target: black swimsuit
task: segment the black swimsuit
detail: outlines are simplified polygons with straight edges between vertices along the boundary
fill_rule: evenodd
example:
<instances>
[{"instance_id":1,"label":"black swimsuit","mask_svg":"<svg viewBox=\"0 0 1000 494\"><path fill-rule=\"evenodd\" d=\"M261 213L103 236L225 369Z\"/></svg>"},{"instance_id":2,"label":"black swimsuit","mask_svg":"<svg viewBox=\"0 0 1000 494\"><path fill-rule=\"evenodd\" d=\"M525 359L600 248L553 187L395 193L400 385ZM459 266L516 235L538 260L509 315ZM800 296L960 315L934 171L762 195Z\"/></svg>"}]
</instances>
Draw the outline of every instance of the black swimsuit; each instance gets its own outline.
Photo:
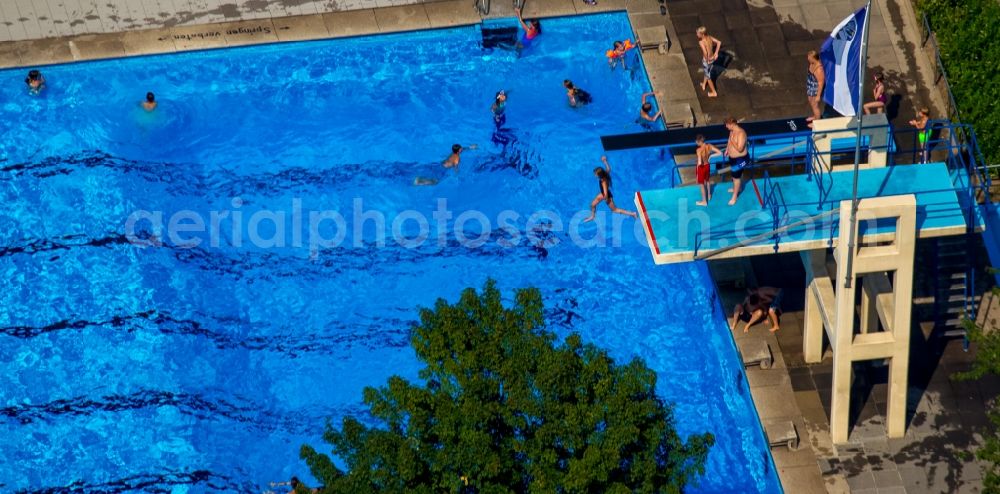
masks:
<instances>
[{"instance_id":1,"label":"black swimsuit","mask_svg":"<svg viewBox=\"0 0 1000 494\"><path fill-rule=\"evenodd\" d=\"M606 179L607 185L607 194L605 198L606 201L610 201L613 195L611 189L611 178L609 174ZM604 195L604 189L603 184L605 183L605 179L599 179L599 184L600 194Z\"/></svg>"}]
</instances>

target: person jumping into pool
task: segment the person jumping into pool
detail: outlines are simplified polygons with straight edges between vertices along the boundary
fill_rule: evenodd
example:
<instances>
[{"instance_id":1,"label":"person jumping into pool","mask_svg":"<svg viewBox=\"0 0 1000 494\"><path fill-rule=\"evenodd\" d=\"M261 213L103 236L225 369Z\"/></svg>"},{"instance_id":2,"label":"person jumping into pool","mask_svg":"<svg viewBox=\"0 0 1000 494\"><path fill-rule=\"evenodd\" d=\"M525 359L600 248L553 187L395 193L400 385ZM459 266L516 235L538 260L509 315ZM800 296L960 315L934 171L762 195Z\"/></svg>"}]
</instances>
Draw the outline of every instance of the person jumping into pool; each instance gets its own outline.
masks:
<instances>
[{"instance_id":1,"label":"person jumping into pool","mask_svg":"<svg viewBox=\"0 0 1000 494\"><path fill-rule=\"evenodd\" d=\"M917 118L909 121L910 125L916 128L918 132L917 137L920 148L921 156L921 164L929 162L929 143L931 130L928 126L929 118L929 109L925 107L918 110Z\"/></svg>"},{"instance_id":2,"label":"person jumping into pool","mask_svg":"<svg viewBox=\"0 0 1000 494\"><path fill-rule=\"evenodd\" d=\"M33 94L39 94L45 87L46 80L39 70L33 69L28 72L25 82L29 90Z\"/></svg>"},{"instance_id":3,"label":"person jumping into pool","mask_svg":"<svg viewBox=\"0 0 1000 494\"><path fill-rule=\"evenodd\" d=\"M781 312L781 305L784 290L766 286L751 290L748 290L748 294L744 301L734 307L732 329L736 330L740 321L745 322L743 333L748 333L751 326L766 318L771 334L780 330L779 319Z\"/></svg>"},{"instance_id":4,"label":"person jumping into pool","mask_svg":"<svg viewBox=\"0 0 1000 494\"><path fill-rule=\"evenodd\" d=\"M533 19L526 21L522 18L521 8L515 8L515 12L522 28L525 32L518 44L517 48L518 54L524 49L530 47L535 38L543 32L539 20Z\"/></svg>"},{"instance_id":5,"label":"person jumping into pool","mask_svg":"<svg viewBox=\"0 0 1000 494\"><path fill-rule=\"evenodd\" d=\"M637 121L645 130L652 130L653 128L652 124L656 122L662 115L662 111L657 111L653 113L653 105L646 100L650 96L661 96L662 92L656 91L658 92L647 92L642 95L642 101L639 118Z\"/></svg>"},{"instance_id":6,"label":"person jumping into pool","mask_svg":"<svg viewBox=\"0 0 1000 494\"><path fill-rule=\"evenodd\" d=\"M145 101L142 102L141 105L146 112L151 112L157 108L157 104L154 93L147 91Z\"/></svg>"},{"instance_id":7,"label":"person jumping into pool","mask_svg":"<svg viewBox=\"0 0 1000 494\"><path fill-rule=\"evenodd\" d=\"M612 70L620 65L625 70L629 69L627 58L628 51L635 47L632 43L630 39L623 41L615 41L613 45L613 49L606 52L606 56L608 60L609 65Z\"/></svg>"},{"instance_id":8,"label":"person jumping into pool","mask_svg":"<svg viewBox=\"0 0 1000 494\"><path fill-rule=\"evenodd\" d=\"M730 190L732 193L732 199L727 203L731 206L735 204L741 191L742 181L741 179L744 171L750 164L747 147L747 135L744 129L739 126L737 121L732 117L728 117L725 121L725 125L730 133L726 148L724 155L728 158L731 173L733 180L733 186Z\"/></svg>"},{"instance_id":9,"label":"person jumping into pool","mask_svg":"<svg viewBox=\"0 0 1000 494\"><path fill-rule=\"evenodd\" d=\"M704 136L700 134L696 136L696 156L697 160L696 167L696 172L697 182L701 191L702 200L696 203L698 206L705 206L711 199L711 187L709 182L711 166L710 163L711 158L719 156L723 154L717 147L710 143L705 142Z\"/></svg>"},{"instance_id":10,"label":"person jumping into pool","mask_svg":"<svg viewBox=\"0 0 1000 494\"><path fill-rule=\"evenodd\" d=\"M592 101L592 96L586 91L575 86L573 82L567 79L568 80L564 80L564 86L567 90L567 94L569 101L570 107L576 107L591 103Z\"/></svg>"},{"instance_id":11,"label":"person jumping into pool","mask_svg":"<svg viewBox=\"0 0 1000 494\"><path fill-rule=\"evenodd\" d=\"M505 113L507 97L505 90L501 90L496 93L494 102L491 107L491 111L493 115L493 118L496 129L499 131L506 122L506 115Z\"/></svg>"},{"instance_id":12,"label":"person jumping into pool","mask_svg":"<svg viewBox=\"0 0 1000 494\"><path fill-rule=\"evenodd\" d=\"M634 218L638 216L636 213L618 208L613 201L613 195L611 189L611 168L605 155L600 158L604 164L604 168L598 167L594 169L594 174L599 180L599 185L600 191L590 205L591 215L583 221L586 222L592 221L595 218L597 205L603 201L607 203L611 210L615 213L627 215Z\"/></svg>"}]
</instances>

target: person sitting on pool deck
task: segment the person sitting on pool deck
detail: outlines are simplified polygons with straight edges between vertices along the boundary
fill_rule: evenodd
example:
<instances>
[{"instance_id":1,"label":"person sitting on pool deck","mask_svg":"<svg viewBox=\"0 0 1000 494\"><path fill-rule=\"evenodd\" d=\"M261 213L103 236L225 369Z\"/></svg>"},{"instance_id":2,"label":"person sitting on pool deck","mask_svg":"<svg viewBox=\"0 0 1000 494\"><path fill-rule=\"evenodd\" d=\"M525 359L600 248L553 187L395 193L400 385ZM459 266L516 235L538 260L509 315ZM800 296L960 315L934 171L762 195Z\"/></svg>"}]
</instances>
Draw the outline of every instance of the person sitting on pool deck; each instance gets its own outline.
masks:
<instances>
[{"instance_id":1,"label":"person sitting on pool deck","mask_svg":"<svg viewBox=\"0 0 1000 494\"><path fill-rule=\"evenodd\" d=\"M28 75L25 80L25 82L32 94L38 94L45 88L45 78L38 69L34 69L29 71Z\"/></svg>"},{"instance_id":2,"label":"person sitting on pool deck","mask_svg":"<svg viewBox=\"0 0 1000 494\"><path fill-rule=\"evenodd\" d=\"M652 123L657 121L662 116L662 111L658 110L655 114L651 114L653 107L653 105L646 100L650 96L661 96L662 92L656 91L658 92L647 92L642 95L642 101L640 111L640 117L638 122L645 130L652 130Z\"/></svg>"},{"instance_id":3,"label":"person sitting on pool deck","mask_svg":"<svg viewBox=\"0 0 1000 494\"><path fill-rule=\"evenodd\" d=\"M515 12L522 28L525 32L518 45L518 51L529 47L533 41L542 31L540 23L537 19L534 19L526 21L522 18L521 9L519 8L515 8Z\"/></svg>"},{"instance_id":4,"label":"person sitting on pool deck","mask_svg":"<svg viewBox=\"0 0 1000 494\"><path fill-rule=\"evenodd\" d=\"M748 332L750 327L763 319L767 318L767 325L772 333L776 332L780 329L779 322L779 316L781 312L781 304L783 296L783 290L771 287L760 287L754 290L748 290L748 294L744 301L734 307L732 329L736 330L740 321L745 322L744 333Z\"/></svg>"},{"instance_id":5,"label":"person sitting on pool deck","mask_svg":"<svg viewBox=\"0 0 1000 494\"><path fill-rule=\"evenodd\" d=\"M734 206L741 191L742 180L741 179L744 171L750 164L748 155L747 144L747 135L744 129L739 126L737 121L732 117L728 117L725 121L725 126L730 132L729 138L724 155L728 158L731 173L733 180L733 186L730 190L732 193L732 197L728 204Z\"/></svg>"},{"instance_id":6,"label":"person sitting on pool deck","mask_svg":"<svg viewBox=\"0 0 1000 494\"><path fill-rule=\"evenodd\" d=\"M697 205L704 206L711 200L711 187L709 183L710 173L711 168L710 161L712 157L721 156L722 152L714 145L706 142L704 136L700 134L696 136L696 159L697 157L696 170L697 182L701 191L702 200L696 203Z\"/></svg>"},{"instance_id":7,"label":"person sitting on pool deck","mask_svg":"<svg viewBox=\"0 0 1000 494\"><path fill-rule=\"evenodd\" d=\"M567 90L567 94L569 101L570 107L576 107L591 103L592 101L592 96L586 91L575 86L573 82L567 79L568 80L564 80L564 86Z\"/></svg>"},{"instance_id":8,"label":"person sitting on pool deck","mask_svg":"<svg viewBox=\"0 0 1000 494\"><path fill-rule=\"evenodd\" d=\"M156 102L154 93L150 92L147 92L145 100L141 104L141 105L145 111L150 112L154 110L157 106L157 102Z\"/></svg>"},{"instance_id":9,"label":"person sitting on pool deck","mask_svg":"<svg viewBox=\"0 0 1000 494\"><path fill-rule=\"evenodd\" d=\"M601 159L605 166L604 168L598 167L594 169L594 174L599 180L599 185L600 191L590 205L591 215L583 221L588 222L594 219L597 205L602 201L606 202L614 213L627 215L633 217L637 217L636 213L618 208L613 201L613 195L611 189L611 169L606 157L602 155Z\"/></svg>"}]
</instances>

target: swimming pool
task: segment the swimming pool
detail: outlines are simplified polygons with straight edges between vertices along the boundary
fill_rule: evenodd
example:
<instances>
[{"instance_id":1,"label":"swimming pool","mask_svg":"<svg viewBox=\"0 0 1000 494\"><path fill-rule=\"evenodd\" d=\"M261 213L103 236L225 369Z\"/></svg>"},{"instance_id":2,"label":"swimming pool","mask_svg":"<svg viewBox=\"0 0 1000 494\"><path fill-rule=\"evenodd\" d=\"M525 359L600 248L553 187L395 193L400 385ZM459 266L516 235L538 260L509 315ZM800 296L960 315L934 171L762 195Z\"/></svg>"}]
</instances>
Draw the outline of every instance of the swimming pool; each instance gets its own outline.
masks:
<instances>
[{"instance_id":1,"label":"swimming pool","mask_svg":"<svg viewBox=\"0 0 1000 494\"><path fill-rule=\"evenodd\" d=\"M79 491L262 492L268 482L306 474L297 449L305 442L321 448L324 420L364 412L360 390L397 374L415 380L418 366L408 342L408 325L439 296L454 301L462 289L495 278L505 294L517 287L538 286L545 297L548 325L562 336L575 330L622 361L638 354L659 374L659 393L673 404L681 434L711 431L716 437L704 478L691 492L780 492L735 349L703 263L654 267L634 220L604 212L597 223L579 223L598 188L591 170L600 164L599 135L634 130L639 98L650 87L644 75L610 71L603 56L611 40L632 36L627 17L619 13L545 20L542 38L522 54L482 51L477 27L96 62L43 68L49 87L38 98L25 95L22 70L1 72L0 267L6 281L0 306L0 490L40 491L73 484ZM619 206L630 209L632 191L663 185L671 169L653 151L611 157ZM490 105L496 89L508 90L506 145L494 142ZM562 79L570 79L593 94L595 103L575 110L567 106ZM211 225L214 211L218 229L169 237L169 217ZM464 153L457 174L439 167L455 142L479 147ZM146 91L156 91L160 107L149 115L137 106ZM341 214L345 228L330 218L310 229L310 212ZM160 247L129 243L129 228L143 239L163 240ZM418 175L440 181L430 188L411 185ZM163 231L153 225L156 211L163 213ZM379 216L388 238L381 246Z\"/></svg>"}]
</instances>

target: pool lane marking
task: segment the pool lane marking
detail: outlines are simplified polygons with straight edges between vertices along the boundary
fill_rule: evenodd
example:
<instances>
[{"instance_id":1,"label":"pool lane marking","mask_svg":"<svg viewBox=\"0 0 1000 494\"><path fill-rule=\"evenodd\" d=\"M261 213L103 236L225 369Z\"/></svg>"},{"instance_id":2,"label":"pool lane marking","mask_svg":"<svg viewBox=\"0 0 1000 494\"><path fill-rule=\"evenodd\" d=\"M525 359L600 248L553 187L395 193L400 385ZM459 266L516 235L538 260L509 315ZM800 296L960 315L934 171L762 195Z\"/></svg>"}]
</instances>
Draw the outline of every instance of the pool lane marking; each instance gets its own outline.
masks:
<instances>
[{"instance_id":1,"label":"pool lane marking","mask_svg":"<svg viewBox=\"0 0 1000 494\"><path fill-rule=\"evenodd\" d=\"M660 250L658 244L656 240L655 233L652 229L648 214L641 195L641 191L637 191L636 195L639 202L640 209L642 210L643 218L648 233L652 242L656 255L660 255Z\"/></svg>"}]
</instances>

